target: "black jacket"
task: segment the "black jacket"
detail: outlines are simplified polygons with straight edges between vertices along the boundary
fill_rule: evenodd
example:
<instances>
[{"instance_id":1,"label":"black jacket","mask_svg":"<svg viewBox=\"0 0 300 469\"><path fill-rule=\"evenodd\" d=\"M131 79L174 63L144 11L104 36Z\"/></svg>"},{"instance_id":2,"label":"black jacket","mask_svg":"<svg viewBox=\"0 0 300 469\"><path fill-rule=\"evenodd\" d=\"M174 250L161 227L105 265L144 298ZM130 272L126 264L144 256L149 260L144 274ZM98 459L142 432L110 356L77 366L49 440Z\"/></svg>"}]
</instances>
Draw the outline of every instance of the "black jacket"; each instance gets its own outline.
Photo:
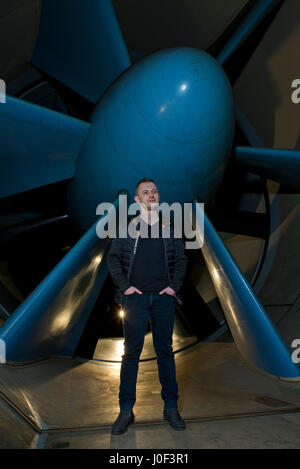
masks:
<instances>
[{"instance_id":1,"label":"black jacket","mask_svg":"<svg viewBox=\"0 0 300 469\"><path fill-rule=\"evenodd\" d=\"M107 260L109 271L116 287L114 299L117 304L123 305L123 293L131 286L129 280L133 264L139 237L133 238L128 236L125 238L115 238L112 241ZM169 278L169 286L174 290L177 295L182 285L185 276L186 270L187 259L184 252L184 245L182 239L178 238L174 238L174 226L169 221L170 227L170 237L163 238L164 249ZM162 224L164 230L168 225Z\"/></svg>"}]
</instances>

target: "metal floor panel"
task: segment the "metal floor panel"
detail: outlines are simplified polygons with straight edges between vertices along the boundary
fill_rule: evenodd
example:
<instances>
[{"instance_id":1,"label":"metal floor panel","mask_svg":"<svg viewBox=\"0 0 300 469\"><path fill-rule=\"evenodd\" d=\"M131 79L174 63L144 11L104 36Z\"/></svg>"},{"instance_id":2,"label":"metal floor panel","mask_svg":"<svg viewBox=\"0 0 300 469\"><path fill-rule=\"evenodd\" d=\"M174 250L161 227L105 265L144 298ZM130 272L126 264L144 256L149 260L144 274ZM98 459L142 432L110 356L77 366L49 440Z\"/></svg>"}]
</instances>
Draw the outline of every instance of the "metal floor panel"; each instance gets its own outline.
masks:
<instances>
[{"instance_id":1,"label":"metal floor panel","mask_svg":"<svg viewBox=\"0 0 300 469\"><path fill-rule=\"evenodd\" d=\"M0 386L1 396L32 428L44 433L71 430L77 431L103 428L112 424L119 412L118 395L120 364L81 359L52 358L24 365L13 365L1 364L0 369ZM184 418L188 420L214 419L279 412L297 411L300 407L300 382L286 382L257 371L246 364L238 353L234 343L200 343L175 355L179 393L179 408ZM163 403L159 393L161 389L158 377L156 360L140 362L137 389L137 400L134 409L137 424L163 423L162 415ZM272 408L269 403L282 401L282 406Z\"/></svg>"}]
</instances>

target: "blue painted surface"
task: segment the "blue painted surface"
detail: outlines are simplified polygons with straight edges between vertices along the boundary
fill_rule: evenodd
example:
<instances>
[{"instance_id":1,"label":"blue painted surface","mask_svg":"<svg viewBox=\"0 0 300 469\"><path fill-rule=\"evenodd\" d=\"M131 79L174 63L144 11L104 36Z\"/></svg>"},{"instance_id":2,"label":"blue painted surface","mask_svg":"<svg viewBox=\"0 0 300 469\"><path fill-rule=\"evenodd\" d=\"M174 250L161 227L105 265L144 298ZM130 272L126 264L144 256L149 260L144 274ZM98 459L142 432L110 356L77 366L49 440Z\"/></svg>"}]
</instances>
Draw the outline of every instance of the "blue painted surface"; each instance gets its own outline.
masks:
<instances>
[{"instance_id":1,"label":"blue painted surface","mask_svg":"<svg viewBox=\"0 0 300 469\"><path fill-rule=\"evenodd\" d=\"M108 91L97 105L91 118L92 126L89 136L79 156L74 180L70 183L69 204L71 215L81 227L89 226L95 218L96 208L99 203L112 200L116 192L121 188L128 189L132 198L137 181L146 176L156 180L161 193L161 199L167 202L190 202L197 196L203 201L210 199L215 192L223 176L231 149L234 130L234 107L231 87L222 67L208 53L190 48L170 48L147 57L129 69Z\"/></svg>"},{"instance_id":2,"label":"blue painted surface","mask_svg":"<svg viewBox=\"0 0 300 469\"><path fill-rule=\"evenodd\" d=\"M241 147L236 147L234 154L236 161L245 167L248 171L285 184L298 188L300 187L300 151L283 149L265 148Z\"/></svg>"},{"instance_id":3,"label":"blue painted surface","mask_svg":"<svg viewBox=\"0 0 300 469\"><path fill-rule=\"evenodd\" d=\"M34 52L31 59L31 63L55 78L95 104L105 90L131 64L124 40L110 0L43 0L38 38Z\"/></svg>"},{"instance_id":4,"label":"blue painted surface","mask_svg":"<svg viewBox=\"0 0 300 469\"><path fill-rule=\"evenodd\" d=\"M264 309L260 302L253 292L251 287L212 225L206 214L204 212L204 235L201 226L197 226L197 238L202 247L202 252L208 269L236 345L239 351L245 359L258 368L278 377L293 378L300 376L299 368L292 361L290 353ZM194 212L201 210L201 205L194 203L193 208ZM201 215L197 215L200 220Z\"/></svg>"},{"instance_id":5,"label":"blue painted surface","mask_svg":"<svg viewBox=\"0 0 300 469\"><path fill-rule=\"evenodd\" d=\"M75 162L82 145L88 135L90 124L31 103L7 96L6 103L0 106L0 136L1 140L0 153L0 197L4 197L73 177L75 173Z\"/></svg>"},{"instance_id":6,"label":"blue painted surface","mask_svg":"<svg viewBox=\"0 0 300 469\"><path fill-rule=\"evenodd\" d=\"M240 24L237 29L224 46L221 51L217 56L217 60L218 60L220 64L224 64L245 40L248 36L259 24L271 11L277 7L281 0L258 0Z\"/></svg>"},{"instance_id":7,"label":"blue painted surface","mask_svg":"<svg viewBox=\"0 0 300 469\"><path fill-rule=\"evenodd\" d=\"M0 329L0 339L5 340L6 350L6 362L25 362L51 356L73 356L87 321L107 275L107 265L105 258L109 244L109 239L99 239L96 233L96 226L100 231L100 224L105 226L109 217L113 217L118 208L118 198L107 217L100 217L96 222L84 235L10 317Z\"/></svg>"}]
</instances>

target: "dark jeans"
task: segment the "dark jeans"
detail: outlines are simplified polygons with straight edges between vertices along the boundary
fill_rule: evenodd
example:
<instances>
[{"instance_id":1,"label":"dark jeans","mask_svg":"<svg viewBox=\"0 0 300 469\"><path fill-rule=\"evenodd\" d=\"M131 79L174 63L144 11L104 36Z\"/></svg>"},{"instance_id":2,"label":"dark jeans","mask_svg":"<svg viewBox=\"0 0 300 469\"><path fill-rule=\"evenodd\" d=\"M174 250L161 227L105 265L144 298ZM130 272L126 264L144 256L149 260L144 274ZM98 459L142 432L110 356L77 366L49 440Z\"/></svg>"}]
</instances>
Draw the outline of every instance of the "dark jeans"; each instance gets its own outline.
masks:
<instances>
[{"instance_id":1,"label":"dark jeans","mask_svg":"<svg viewBox=\"0 0 300 469\"><path fill-rule=\"evenodd\" d=\"M178 386L176 380L175 363L172 348L172 337L174 325L174 297L166 294L160 295L157 293L143 293L142 295L135 293L131 295L124 295L123 306L124 311L123 324L125 340L125 348L121 366L120 377L120 385L119 398L120 410L126 412L130 412L135 404L136 398L136 387L139 359L143 348L144 340L148 319L150 319L154 346L157 358L159 377L162 387L161 396L164 401L164 409L177 408L178 390Z\"/></svg>"}]
</instances>

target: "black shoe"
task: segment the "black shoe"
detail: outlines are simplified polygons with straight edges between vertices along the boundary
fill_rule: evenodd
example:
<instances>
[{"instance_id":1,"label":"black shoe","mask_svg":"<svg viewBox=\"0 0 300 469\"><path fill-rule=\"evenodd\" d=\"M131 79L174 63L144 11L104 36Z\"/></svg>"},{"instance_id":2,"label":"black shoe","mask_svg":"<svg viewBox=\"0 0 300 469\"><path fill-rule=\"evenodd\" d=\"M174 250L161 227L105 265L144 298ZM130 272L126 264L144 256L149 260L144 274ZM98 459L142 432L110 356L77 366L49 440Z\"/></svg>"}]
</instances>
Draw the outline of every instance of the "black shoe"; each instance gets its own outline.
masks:
<instances>
[{"instance_id":1,"label":"black shoe","mask_svg":"<svg viewBox=\"0 0 300 469\"><path fill-rule=\"evenodd\" d=\"M126 413L121 411L118 417L114 423L113 423L111 432L114 436L115 435L121 434L127 431L128 426L132 423L134 423L134 414L132 413Z\"/></svg>"},{"instance_id":2,"label":"black shoe","mask_svg":"<svg viewBox=\"0 0 300 469\"><path fill-rule=\"evenodd\" d=\"M164 410L164 414L163 415L165 420L168 420L170 424L172 427L173 428L177 430L184 430L185 428L185 423L183 419L181 417L179 413L177 408L173 408L175 409L170 409Z\"/></svg>"}]
</instances>

